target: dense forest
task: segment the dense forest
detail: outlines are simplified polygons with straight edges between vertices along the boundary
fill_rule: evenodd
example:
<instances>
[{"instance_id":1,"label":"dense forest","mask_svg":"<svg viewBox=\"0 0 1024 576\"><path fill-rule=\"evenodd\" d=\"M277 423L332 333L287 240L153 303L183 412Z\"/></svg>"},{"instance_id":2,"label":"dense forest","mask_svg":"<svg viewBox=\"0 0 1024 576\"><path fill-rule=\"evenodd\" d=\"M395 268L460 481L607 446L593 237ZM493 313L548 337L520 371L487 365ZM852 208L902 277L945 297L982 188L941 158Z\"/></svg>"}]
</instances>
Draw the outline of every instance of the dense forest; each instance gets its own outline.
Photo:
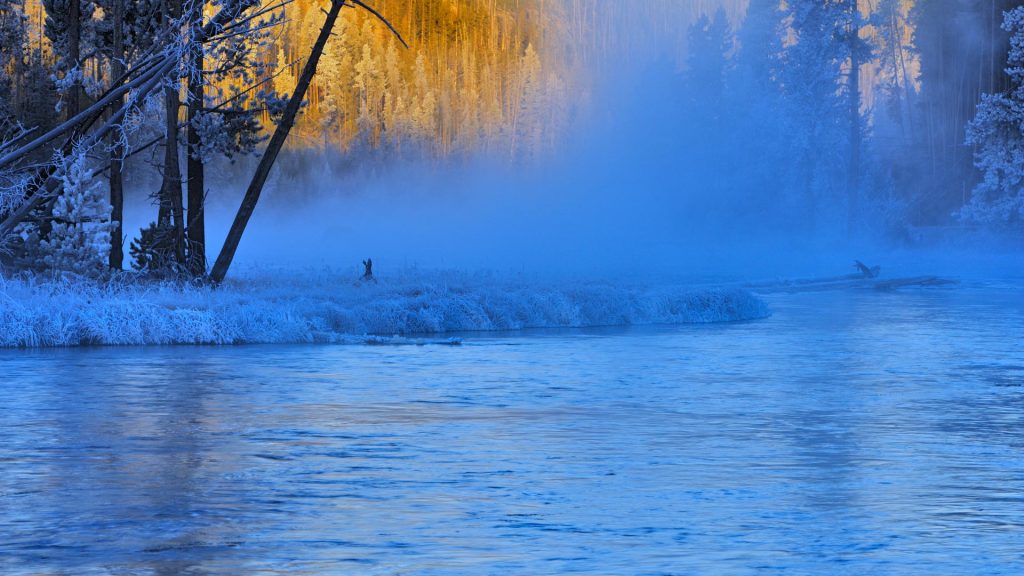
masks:
<instances>
[{"instance_id":1,"label":"dense forest","mask_svg":"<svg viewBox=\"0 0 1024 576\"><path fill-rule=\"evenodd\" d=\"M934 227L1019 227L1024 207L1010 161L994 167L993 157L1010 154L1022 128L1006 121L995 129L985 111L991 102L986 95L1004 95L1014 102L1016 54L1009 51L1011 38L1022 34L1011 10L1023 3L1000 0L961 0L797 1L752 3L738 20L722 10L704 15L690 28L680 87L686 111L683 129L699 134L697 147L680 155L694 173L706 173L702 181L712 181L756 214L793 214L787 224L822 231L870 229L908 241L932 233Z\"/></svg>"},{"instance_id":2,"label":"dense forest","mask_svg":"<svg viewBox=\"0 0 1024 576\"><path fill-rule=\"evenodd\" d=\"M354 2L301 0L0 0L0 236L5 266L96 274L130 265L149 274L203 276L208 270L204 225L205 167L247 155L268 158L259 169L269 171L278 148L328 150L359 160L413 156L439 162L486 155L522 163L554 154L588 111L595 78L621 65L645 67L669 54L678 89L668 122L687 138L673 152L686 173L749 214L783 214L804 229L846 234L878 232L907 241L931 227L959 226L1019 230L1024 217L1021 168L1024 43L1021 3L1004 0L857 0L717 1L475 0ZM142 193L153 197L153 224L142 231L122 229L125 195ZM134 170L156 173L160 189L141 191L125 185L124 175ZM267 174L242 205L250 215ZM340 11L325 34L325 19L335 7ZM124 240L130 238L131 263L124 263Z\"/></svg>"}]
</instances>

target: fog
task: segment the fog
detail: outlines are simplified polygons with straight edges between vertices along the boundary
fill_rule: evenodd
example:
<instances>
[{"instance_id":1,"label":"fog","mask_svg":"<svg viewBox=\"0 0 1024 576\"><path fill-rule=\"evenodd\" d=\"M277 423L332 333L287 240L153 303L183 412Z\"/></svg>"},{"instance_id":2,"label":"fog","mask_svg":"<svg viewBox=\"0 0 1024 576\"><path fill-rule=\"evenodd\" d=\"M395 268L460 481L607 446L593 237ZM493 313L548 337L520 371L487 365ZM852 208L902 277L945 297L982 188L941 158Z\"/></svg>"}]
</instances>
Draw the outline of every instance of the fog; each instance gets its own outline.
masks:
<instances>
[{"instance_id":1,"label":"fog","mask_svg":"<svg viewBox=\"0 0 1024 576\"><path fill-rule=\"evenodd\" d=\"M305 174L276 176L244 237L237 260L241 264L350 266L372 256L381 271L400 266L480 268L550 274L635 274L647 272L692 275L729 272L775 253L791 256L798 239L770 235L754 221L742 204L714 196L709 185L688 175L678 159L684 134L672 119L674 74L658 77L665 67L645 73L643 82L626 81L626 90L606 86L584 123L572 129L561 148L545 158L528 161L481 158L439 164L420 162L394 164L357 175L339 176L326 169ZM213 247L225 234L238 199L237 191L212 197L208 224Z\"/></svg>"},{"instance_id":2,"label":"fog","mask_svg":"<svg viewBox=\"0 0 1024 576\"><path fill-rule=\"evenodd\" d=\"M945 251L947 259L909 256L906 238L892 235L881 222L848 229L845 213L830 195L828 176L818 176L809 201L794 185L795 163L764 128L787 135L789 127L770 118L771 125L753 126L748 133L719 130L703 121L711 114L703 106L720 106L688 72L695 56L678 54L679 38L659 38L666 45L623 54L591 71L588 102L576 104L577 117L555 147L539 158L477 157L440 161L351 161L353 168L340 173L326 155L292 152L282 158L243 238L236 261L236 270L254 266L358 269L361 259L372 257L379 274L412 267L507 271L541 275L708 278L757 278L790 275L846 272L854 258L912 268L943 260L945 269L959 267L972 252ZM246 184L249 170L244 163L213 175L208 212L209 260L214 260ZM765 102L762 94L751 92L724 113L752 116ZM129 212L127 232L147 223L152 207L139 205ZM813 165L836 165L837 150L821 148L812 159Z\"/></svg>"}]
</instances>

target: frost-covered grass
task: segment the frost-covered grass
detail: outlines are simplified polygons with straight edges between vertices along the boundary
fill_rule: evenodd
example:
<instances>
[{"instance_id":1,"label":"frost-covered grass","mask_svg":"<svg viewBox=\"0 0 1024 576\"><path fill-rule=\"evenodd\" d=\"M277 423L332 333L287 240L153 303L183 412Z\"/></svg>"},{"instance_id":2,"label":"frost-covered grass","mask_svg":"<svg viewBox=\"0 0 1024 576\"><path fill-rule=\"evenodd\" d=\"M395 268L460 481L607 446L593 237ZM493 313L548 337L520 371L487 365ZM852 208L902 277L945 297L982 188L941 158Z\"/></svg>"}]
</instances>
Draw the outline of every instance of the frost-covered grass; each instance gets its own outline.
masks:
<instances>
[{"instance_id":1,"label":"frost-covered grass","mask_svg":"<svg viewBox=\"0 0 1024 576\"><path fill-rule=\"evenodd\" d=\"M497 274L411 271L373 283L354 282L350 274L329 273L279 274L263 271L215 288L177 284L133 281L103 282L64 279L0 278L0 347L100 345L284 343L325 342L380 342L379 336L428 336L470 331L512 330L525 328L728 322L767 317L767 306L751 293L736 288L691 288L679 286L624 286L603 282L547 282Z\"/></svg>"}]
</instances>

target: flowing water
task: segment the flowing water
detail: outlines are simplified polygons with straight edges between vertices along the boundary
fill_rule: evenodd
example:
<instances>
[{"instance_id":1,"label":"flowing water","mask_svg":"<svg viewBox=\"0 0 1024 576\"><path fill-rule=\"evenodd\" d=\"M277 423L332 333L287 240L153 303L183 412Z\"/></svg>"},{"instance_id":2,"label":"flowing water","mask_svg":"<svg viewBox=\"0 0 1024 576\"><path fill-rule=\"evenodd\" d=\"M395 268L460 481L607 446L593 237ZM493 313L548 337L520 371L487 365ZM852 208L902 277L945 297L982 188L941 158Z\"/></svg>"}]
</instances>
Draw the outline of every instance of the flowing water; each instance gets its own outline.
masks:
<instances>
[{"instance_id":1,"label":"flowing water","mask_svg":"<svg viewBox=\"0 0 1024 576\"><path fill-rule=\"evenodd\" d=\"M466 335L463 346L281 346L0 350L0 574L787 574L1024 574L1024 289L1010 284L893 292L853 291L768 296L773 315L765 320L736 324Z\"/></svg>"}]
</instances>

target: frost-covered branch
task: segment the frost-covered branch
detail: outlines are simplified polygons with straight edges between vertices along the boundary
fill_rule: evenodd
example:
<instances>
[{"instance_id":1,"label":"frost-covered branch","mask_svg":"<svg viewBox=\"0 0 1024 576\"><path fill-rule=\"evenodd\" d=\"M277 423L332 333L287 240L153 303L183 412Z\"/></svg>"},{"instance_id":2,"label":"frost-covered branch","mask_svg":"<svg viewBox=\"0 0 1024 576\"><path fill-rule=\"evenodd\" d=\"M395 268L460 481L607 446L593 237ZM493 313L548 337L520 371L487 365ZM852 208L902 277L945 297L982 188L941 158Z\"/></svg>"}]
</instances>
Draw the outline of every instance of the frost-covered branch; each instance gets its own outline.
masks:
<instances>
[{"instance_id":1,"label":"frost-covered branch","mask_svg":"<svg viewBox=\"0 0 1024 576\"><path fill-rule=\"evenodd\" d=\"M23 221L33 210L51 198L60 188L65 172L59 160L63 158L63 154L58 153L54 163L56 169L48 176L39 190L26 199L14 210L9 213L0 224L0 241L12 233L19 223ZM111 116L100 126L75 144L73 148L79 154L84 154L103 141L112 130L121 128L123 120L130 109L134 108L139 97L149 94L161 84L162 78L158 75L152 75L147 82L138 88L138 92L132 100L125 105L113 111Z\"/></svg>"}]
</instances>

